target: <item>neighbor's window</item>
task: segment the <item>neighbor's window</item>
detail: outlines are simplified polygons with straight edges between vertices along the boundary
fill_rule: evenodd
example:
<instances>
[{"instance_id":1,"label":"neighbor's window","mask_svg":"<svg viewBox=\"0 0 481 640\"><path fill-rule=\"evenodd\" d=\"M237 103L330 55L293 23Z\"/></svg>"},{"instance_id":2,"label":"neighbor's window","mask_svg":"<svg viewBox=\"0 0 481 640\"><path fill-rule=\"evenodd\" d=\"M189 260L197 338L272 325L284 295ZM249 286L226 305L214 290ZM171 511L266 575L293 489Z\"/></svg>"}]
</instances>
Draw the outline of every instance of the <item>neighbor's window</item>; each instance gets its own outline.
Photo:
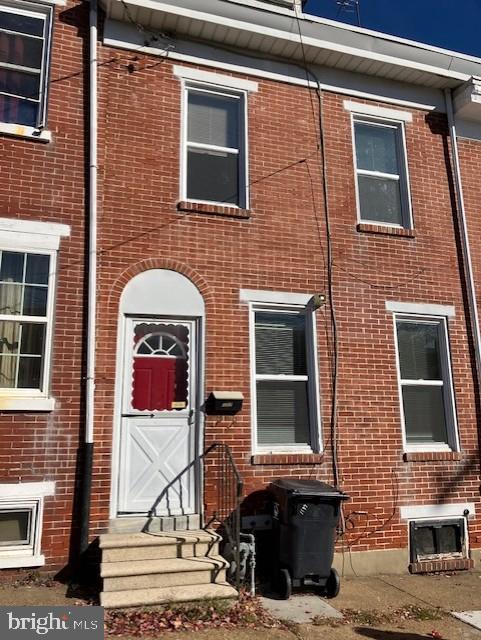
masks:
<instances>
[{"instance_id":1,"label":"neighbor's window","mask_svg":"<svg viewBox=\"0 0 481 640\"><path fill-rule=\"evenodd\" d=\"M233 93L228 90L224 91L187 86L185 90L187 115L186 140L184 154L184 185L185 197L189 200L246 207L246 189L245 126L245 97L243 93Z\"/></svg>"},{"instance_id":2,"label":"neighbor's window","mask_svg":"<svg viewBox=\"0 0 481 640\"><path fill-rule=\"evenodd\" d=\"M51 266L51 256L46 254L28 253L12 251L0 251L0 389L31 390L37 392L45 392L46 345L49 320L49 285Z\"/></svg>"},{"instance_id":3,"label":"neighbor's window","mask_svg":"<svg viewBox=\"0 0 481 640\"><path fill-rule=\"evenodd\" d=\"M354 116L355 159L359 212L359 217L362 222L371 222L408 228L412 227L409 197L406 162L402 124L389 121L382 122Z\"/></svg>"},{"instance_id":4,"label":"neighbor's window","mask_svg":"<svg viewBox=\"0 0 481 640\"><path fill-rule=\"evenodd\" d=\"M424 319L404 317L396 317L396 324L400 381L406 443L410 446L421 448L446 448L457 449L456 424L452 383L450 371L448 338L445 318L428 318Z\"/></svg>"},{"instance_id":5,"label":"neighbor's window","mask_svg":"<svg viewBox=\"0 0 481 640\"><path fill-rule=\"evenodd\" d=\"M460 558L466 555L465 534L465 519L461 519L430 521L418 521L410 523L410 538L411 560L413 562L452 558Z\"/></svg>"},{"instance_id":6,"label":"neighbor's window","mask_svg":"<svg viewBox=\"0 0 481 640\"><path fill-rule=\"evenodd\" d=\"M317 414L314 390L314 379L308 351L312 348L312 340L308 325L311 320L310 314L303 313L260 310L254 312L255 338L255 382L257 446L267 448L274 447L315 448L312 435L317 430Z\"/></svg>"},{"instance_id":7,"label":"neighbor's window","mask_svg":"<svg viewBox=\"0 0 481 640\"><path fill-rule=\"evenodd\" d=\"M37 127L44 123L51 29L52 8L32 2L11 0L0 2L0 122Z\"/></svg>"}]
</instances>

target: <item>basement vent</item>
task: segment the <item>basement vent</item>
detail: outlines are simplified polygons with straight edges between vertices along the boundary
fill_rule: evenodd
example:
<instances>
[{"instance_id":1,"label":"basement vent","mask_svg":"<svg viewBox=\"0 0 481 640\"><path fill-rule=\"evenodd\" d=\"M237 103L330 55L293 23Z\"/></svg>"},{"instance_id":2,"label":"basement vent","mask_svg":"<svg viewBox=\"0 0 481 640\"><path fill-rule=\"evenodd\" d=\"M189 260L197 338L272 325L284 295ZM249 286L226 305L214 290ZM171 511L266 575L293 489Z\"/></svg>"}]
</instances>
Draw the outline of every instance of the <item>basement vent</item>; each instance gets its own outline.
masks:
<instances>
[{"instance_id":1,"label":"basement vent","mask_svg":"<svg viewBox=\"0 0 481 640\"><path fill-rule=\"evenodd\" d=\"M466 540L466 522L464 518L455 519L430 521L415 521L410 523L410 540L411 562L418 562L449 559L464 558L467 556Z\"/></svg>"}]
</instances>

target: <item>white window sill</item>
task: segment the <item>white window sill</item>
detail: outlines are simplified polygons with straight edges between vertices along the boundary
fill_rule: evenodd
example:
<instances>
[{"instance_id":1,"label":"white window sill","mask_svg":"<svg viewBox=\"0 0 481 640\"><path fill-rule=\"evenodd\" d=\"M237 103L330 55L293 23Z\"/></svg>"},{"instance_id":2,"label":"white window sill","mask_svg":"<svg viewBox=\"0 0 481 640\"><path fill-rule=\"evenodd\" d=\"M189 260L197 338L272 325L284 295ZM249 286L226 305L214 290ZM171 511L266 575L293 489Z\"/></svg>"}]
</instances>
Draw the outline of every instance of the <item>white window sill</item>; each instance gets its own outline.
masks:
<instances>
[{"instance_id":1,"label":"white window sill","mask_svg":"<svg viewBox=\"0 0 481 640\"><path fill-rule=\"evenodd\" d=\"M41 398L12 396L0 396L0 411L29 411L50 412L55 409L55 398Z\"/></svg>"},{"instance_id":2,"label":"white window sill","mask_svg":"<svg viewBox=\"0 0 481 640\"><path fill-rule=\"evenodd\" d=\"M30 567L45 566L45 559L44 555L25 555L21 556L4 557L0 556L0 569L11 568L19 568Z\"/></svg>"},{"instance_id":3,"label":"white window sill","mask_svg":"<svg viewBox=\"0 0 481 640\"><path fill-rule=\"evenodd\" d=\"M309 455L317 453L310 447L295 447L291 448L285 447L280 448L268 448L264 449L258 448L252 455L303 455L307 454Z\"/></svg>"},{"instance_id":4,"label":"white window sill","mask_svg":"<svg viewBox=\"0 0 481 640\"><path fill-rule=\"evenodd\" d=\"M48 143L52 141L52 133L49 131L28 126L0 122L0 134L2 133L10 136L33 140L44 143Z\"/></svg>"}]
</instances>

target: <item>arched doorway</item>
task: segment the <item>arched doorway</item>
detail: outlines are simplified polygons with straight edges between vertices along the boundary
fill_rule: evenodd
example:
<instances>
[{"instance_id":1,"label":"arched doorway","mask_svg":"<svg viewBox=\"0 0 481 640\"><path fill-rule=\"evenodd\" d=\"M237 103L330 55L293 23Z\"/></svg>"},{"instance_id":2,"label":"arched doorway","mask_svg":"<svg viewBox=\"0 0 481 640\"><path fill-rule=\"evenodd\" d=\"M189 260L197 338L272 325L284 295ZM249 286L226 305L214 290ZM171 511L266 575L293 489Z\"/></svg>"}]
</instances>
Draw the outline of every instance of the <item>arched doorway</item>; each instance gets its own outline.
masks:
<instances>
[{"instance_id":1,"label":"arched doorway","mask_svg":"<svg viewBox=\"0 0 481 640\"><path fill-rule=\"evenodd\" d=\"M117 363L116 464L116 481L113 487L114 516L151 515L169 517L199 514L201 501L200 490L199 447L201 440L202 417L200 411L202 385L203 339L205 310L202 296L194 284L183 275L171 270L153 269L135 276L126 286L121 296L119 323L119 351Z\"/></svg>"}]
</instances>

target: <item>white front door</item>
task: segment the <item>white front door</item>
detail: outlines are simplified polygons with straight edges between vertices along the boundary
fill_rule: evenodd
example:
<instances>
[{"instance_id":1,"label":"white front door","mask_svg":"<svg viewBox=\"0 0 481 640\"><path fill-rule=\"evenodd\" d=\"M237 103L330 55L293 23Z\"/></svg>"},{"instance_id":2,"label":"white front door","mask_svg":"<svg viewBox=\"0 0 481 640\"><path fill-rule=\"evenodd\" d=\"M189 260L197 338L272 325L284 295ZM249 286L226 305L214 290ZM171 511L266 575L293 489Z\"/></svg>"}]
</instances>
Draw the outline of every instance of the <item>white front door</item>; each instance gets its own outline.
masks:
<instances>
[{"instance_id":1,"label":"white front door","mask_svg":"<svg viewBox=\"0 0 481 640\"><path fill-rule=\"evenodd\" d=\"M147 513L164 516L191 514L196 512L195 480L196 474L196 361L196 321L157 320L126 318L123 377L124 375L120 443L119 496L119 513Z\"/></svg>"}]
</instances>

